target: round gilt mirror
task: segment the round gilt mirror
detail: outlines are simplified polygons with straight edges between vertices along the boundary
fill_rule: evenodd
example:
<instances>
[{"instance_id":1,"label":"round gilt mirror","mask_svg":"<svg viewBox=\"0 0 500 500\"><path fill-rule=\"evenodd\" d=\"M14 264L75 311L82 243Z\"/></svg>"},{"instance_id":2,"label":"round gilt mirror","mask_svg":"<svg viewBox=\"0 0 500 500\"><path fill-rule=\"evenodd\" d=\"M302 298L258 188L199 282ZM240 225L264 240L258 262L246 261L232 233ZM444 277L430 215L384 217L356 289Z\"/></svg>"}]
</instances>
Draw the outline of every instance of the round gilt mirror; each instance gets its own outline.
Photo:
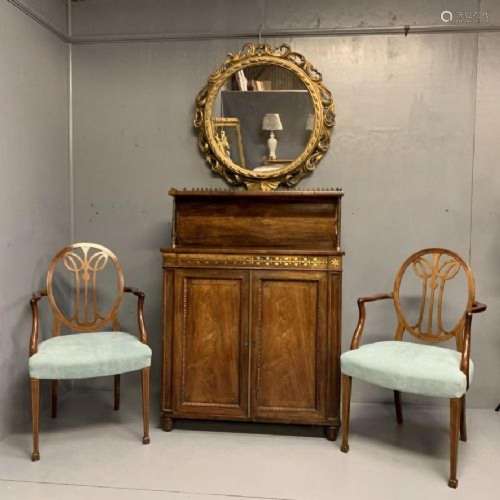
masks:
<instances>
[{"instance_id":1,"label":"round gilt mirror","mask_svg":"<svg viewBox=\"0 0 500 500\"><path fill-rule=\"evenodd\" d=\"M272 190L281 187L293 187L305 176L311 173L322 159L329 147L331 131L335 123L334 103L330 91L323 85L321 75L301 54L292 51L288 44L275 48L265 44L246 44L239 53L228 55L227 59L209 78L207 83L197 96L194 124L197 130L200 150L211 170L221 176L230 184L236 186L242 185L250 189Z\"/></svg>"}]
</instances>

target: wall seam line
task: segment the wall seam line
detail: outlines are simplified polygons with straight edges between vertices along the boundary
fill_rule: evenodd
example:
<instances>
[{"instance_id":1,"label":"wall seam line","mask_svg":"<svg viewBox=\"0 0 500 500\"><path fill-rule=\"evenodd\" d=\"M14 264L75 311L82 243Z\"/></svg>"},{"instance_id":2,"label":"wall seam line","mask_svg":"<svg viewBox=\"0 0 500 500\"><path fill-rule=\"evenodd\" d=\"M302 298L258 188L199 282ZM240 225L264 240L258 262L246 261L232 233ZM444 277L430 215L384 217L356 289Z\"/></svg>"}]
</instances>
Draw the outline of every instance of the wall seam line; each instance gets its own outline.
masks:
<instances>
[{"instance_id":1,"label":"wall seam line","mask_svg":"<svg viewBox=\"0 0 500 500\"><path fill-rule=\"evenodd\" d=\"M69 171L69 184L70 222L70 242L75 243L75 187L74 164L74 155L73 140L74 140L73 127L73 48L70 42L68 53L68 149ZM71 37L72 29L72 19L71 0L67 0L67 28L69 36Z\"/></svg>"},{"instance_id":2,"label":"wall seam line","mask_svg":"<svg viewBox=\"0 0 500 500\"><path fill-rule=\"evenodd\" d=\"M436 25L434 26L417 26L385 27L347 28L322 28L270 30L260 32L261 38L312 37L331 37L354 36L389 35L434 34L455 34L459 33L474 34L481 32L500 32L500 25L489 25L468 27L463 25L442 26ZM250 31L246 32L222 33L146 33L105 35L107 34L70 36L71 43L77 45L115 43L195 41L259 38L259 32Z\"/></svg>"},{"instance_id":3,"label":"wall seam line","mask_svg":"<svg viewBox=\"0 0 500 500\"><path fill-rule=\"evenodd\" d=\"M477 115L478 76L479 70L479 33L477 33L475 40L475 59L473 79L474 83L473 106L473 114L472 147L471 176L470 208L469 219L469 239L468 260L470 265L472 266L472 242L473 224L474 202L475 163L476 159L476 137Z\"/></svg>"}]
</instances>

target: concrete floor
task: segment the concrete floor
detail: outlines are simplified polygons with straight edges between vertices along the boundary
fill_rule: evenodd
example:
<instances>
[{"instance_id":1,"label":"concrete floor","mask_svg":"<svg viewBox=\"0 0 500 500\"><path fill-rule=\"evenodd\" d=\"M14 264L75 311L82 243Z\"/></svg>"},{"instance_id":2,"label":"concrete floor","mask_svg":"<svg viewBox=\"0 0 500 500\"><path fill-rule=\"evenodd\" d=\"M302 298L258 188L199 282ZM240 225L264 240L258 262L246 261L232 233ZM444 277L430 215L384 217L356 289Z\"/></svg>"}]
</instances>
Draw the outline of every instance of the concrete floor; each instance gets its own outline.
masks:
<instances>
[{"instance_id":1,"label":"concrete floor","mask_svg":"<svg viewBox=\"0 0 500 500\"><path fill-rule=\"evenodd\" d=\"M307 427L263 426L181 422L171 433L165 433L153 424L151 446L142 445L138 395L127 395L120 412L112 412L111 394L103 390L91 393L69 395L60 403L60 417L52 422L46 411L42 418L41 461L33 464L29 458L31 439L29 432L12 435L0 443L0 499L5 500L57 499L184 500L277 499L281 500L364 499L500 499L500 414L490 410L470 410L468 416L469 442L461 444L459 452L459 489L454 491L447 487L448 461L448 417L446 409L405 406L405 425L397 427L391 405L354 404L352 410L351 451L346 455L339 452L339 444L328 442L318 430Z\"/></svg>"}]
</instances>

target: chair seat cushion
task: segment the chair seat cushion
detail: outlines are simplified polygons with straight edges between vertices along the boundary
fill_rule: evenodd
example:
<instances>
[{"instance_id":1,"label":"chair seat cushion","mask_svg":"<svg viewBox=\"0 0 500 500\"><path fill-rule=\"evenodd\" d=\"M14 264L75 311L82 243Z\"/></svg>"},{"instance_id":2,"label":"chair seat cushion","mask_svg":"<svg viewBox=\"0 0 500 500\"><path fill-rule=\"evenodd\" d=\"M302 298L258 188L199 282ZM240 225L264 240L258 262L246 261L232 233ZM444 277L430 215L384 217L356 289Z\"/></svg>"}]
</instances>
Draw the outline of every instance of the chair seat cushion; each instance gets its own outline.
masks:
<instances>
[{"instance_id":1,"label":"chair seat cushion","mask_svg":"<svg viewBox=\"0 0 500 500\"><path fill-rule=\"evenodd\" d=\"M343 374L383 387L404 392L436 397L457 398L462 396L467 390L467 382L465 374L460 370L461 353L450 349L439 347L408 342L396 341L386 341L363 345L357 349L346 352L341 357L341 368ZM469 379L471 384L473 375L473 365L471 360L469 371Z\"/></svg>"},{"instance_id":2,"label":"chair seat cushion","mask_svg":"<svg viewBox=\"0 0 500 500\"><path fill-rule=\"evenodd\" d=\"M136 337L124 332L94 332L90 333L69 334L50 338L40 343L37 352L29 358L29 372L31 378L44 379L77 379L113 375L142 369L151 365L152 352L149 346L139 341Z\"/></svg>"}]
</instances>

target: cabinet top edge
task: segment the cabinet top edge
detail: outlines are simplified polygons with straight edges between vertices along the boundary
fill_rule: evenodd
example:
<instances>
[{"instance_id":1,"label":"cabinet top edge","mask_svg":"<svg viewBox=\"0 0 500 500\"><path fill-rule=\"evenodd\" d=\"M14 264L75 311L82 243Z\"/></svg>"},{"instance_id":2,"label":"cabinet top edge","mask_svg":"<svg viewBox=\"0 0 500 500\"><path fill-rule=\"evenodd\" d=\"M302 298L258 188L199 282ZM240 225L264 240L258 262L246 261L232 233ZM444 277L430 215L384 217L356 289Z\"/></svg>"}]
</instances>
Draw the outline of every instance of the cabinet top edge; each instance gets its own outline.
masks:
<instances>
[{"instance_id":1,"label":"cabinet top edge","mask_svg":"<svg viewBox=\"0 0 500 500\"><path fill-rule=\"evenodd\" d=\"M168 194L173 197L201 197L205 196L214 197L247 197L274 198L278 197L289 198L314 197L342 197L344 193L341 188L332 187L330 188L315 188L300 190L287 190L265 191L249 191L225 189L199 188L184 188L180 189L174 188L169 189Z\"/></svg>"},{"instance_id":2,"label":"cabinet top edge","mask_svg":"<svg viewBox=\"0 0 500 500\"><path fill-rule=\"evenodd\" d=\"M324 250L310 249L301 249L253 248L222 248L212 249L204 247L180 247L161 247L159 251L163 254L219 254L233 254L266 255L293 255L316 256L344 256L345 252L341 250L328 249Z\"/></svg>"}]
</instances>

